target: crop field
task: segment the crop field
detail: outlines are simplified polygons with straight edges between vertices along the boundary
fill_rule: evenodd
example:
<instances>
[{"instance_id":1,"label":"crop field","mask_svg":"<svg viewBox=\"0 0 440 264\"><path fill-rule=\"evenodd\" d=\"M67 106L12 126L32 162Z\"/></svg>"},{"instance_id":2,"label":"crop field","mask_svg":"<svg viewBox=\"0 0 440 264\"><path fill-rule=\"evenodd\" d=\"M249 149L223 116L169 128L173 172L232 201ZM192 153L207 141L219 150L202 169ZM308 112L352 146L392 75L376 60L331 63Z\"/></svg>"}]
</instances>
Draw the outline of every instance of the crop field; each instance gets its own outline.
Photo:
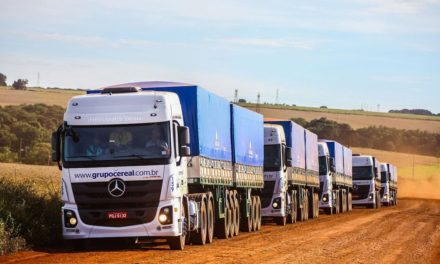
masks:
<instances>
[{"instance_id":1,"label":"crop field","mask_svg":"<svg viewBox=\"0 0 440 264\"><path fill-rule=\"evenodd\" d=\"M14 90L9 87L0 87L0 106L9 105L32 104L43 103L49 105L58 105L64 107L66 107L68 100L72 97L78 95L84 94L84 91L75 90L51 89L31 88L28 90Z\"/></svg>"}]
</instances>

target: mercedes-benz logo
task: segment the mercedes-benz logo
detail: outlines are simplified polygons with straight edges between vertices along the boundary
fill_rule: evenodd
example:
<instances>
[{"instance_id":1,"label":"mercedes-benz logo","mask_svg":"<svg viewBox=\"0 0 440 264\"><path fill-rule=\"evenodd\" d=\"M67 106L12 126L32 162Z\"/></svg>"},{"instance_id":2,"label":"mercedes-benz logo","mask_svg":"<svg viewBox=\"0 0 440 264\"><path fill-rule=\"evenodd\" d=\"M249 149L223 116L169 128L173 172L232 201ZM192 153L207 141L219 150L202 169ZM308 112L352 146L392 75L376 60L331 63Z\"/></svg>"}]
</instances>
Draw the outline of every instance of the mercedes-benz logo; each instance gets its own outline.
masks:
<instances>
[{"instance_id":1,"label":"mercedes-benz logo","mask_svg":"<svg viewBox=\"0 0 440 264\"><path fill-rule=\"evenodd\" d=\"M110 195L117 198L117 197L121 197L125 192L126 186L124 182L120 179L114 179L110 181L108 185L108 190Z\"/></svg>"},{"instance_id":2,"label":"mercedes-benz logo","mask_svg":"<svg viewBox=\"0 0 440 264\"><path fill-rule=\"evenodd\" d=\"M353 184L353 189L356 190L358 189L358 185L357 184Z\"/></svg>"}]
</instances>

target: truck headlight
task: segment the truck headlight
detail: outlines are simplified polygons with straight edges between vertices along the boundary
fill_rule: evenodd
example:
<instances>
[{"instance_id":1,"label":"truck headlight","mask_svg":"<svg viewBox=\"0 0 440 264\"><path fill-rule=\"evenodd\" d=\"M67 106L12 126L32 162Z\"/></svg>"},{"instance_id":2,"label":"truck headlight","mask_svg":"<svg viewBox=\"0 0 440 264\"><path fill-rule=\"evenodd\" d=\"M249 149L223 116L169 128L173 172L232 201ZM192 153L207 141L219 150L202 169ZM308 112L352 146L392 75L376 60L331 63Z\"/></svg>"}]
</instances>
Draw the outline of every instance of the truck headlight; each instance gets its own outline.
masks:
<instances>
[{"instance_id":1,"label":"truck headlight","mask_svg":"<svg viewBox=\"0 0 440 264\"><path fill-rule=\"evenodd\" d=\"M374 193L370 193L368 197L369 200L373 200L374 196Z\"/></svg>"},{"instance_id":2,"label":"truck headlight","mask_svg":"<svg viewBox=\"0 0 440 264\"><path fill-rule=\"evenodd\" d=\"M281 197L277 197L279 198L275 198L273 201L272 206L274 209L280 209L281 207Z\"/></svg>"},{"instance_id":3,"label":"truck headlight","mask_svg":"<svg viewBox=\"0 0 440 264\"><path fill-rule=\"evenodd\" d=\"M172 206L166 206L168 207L164 207L160 210L158 218L159 222L163 225L167 225L172 223L173 219L172 214Z\"/></svg>"},{"instance_id":4,"label":"truck headlight","mask_svg":"<svg viewBox=\"0 0 440 264\"><path fill-rule=\"evenodd\" d=\"M64 210L64 223L65 227L70 228L76 227L76 226L78 222L75 212L71 210Z\"/></svg>"},{"instance_id":5,"label":"truck headlight","mask_svg":"<svg viewBox=\"0 0 440 264\"><path fill-rule=\"evenodd\" d=\"M329 194L323 194L322 199L323 202L327 203L329 200Z\"/></svg>"},{"instance_id":6,"label":"truck headlight","mask_svg":"<svg viewBox=\"0 0 440 264\"><path fill-rule=\"evenodd\" d=\"M385 193L383 196L384 199L387 199L388 197L387 193L386 195Z\"/></svg>"}]
</instances>

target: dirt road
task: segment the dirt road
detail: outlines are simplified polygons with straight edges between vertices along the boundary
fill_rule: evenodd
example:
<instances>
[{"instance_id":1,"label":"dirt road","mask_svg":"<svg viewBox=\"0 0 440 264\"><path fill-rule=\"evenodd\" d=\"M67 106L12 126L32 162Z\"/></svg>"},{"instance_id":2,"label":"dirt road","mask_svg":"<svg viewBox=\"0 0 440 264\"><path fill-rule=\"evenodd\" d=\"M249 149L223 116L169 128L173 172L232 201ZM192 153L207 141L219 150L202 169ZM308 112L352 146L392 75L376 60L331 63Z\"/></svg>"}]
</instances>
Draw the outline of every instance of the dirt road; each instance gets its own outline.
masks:
<instances>
[{"instance_id":1,"label":"dirt road","mask_svg":"<svg viewBox=\"0 0 440 264\"><path fill-rule=\"evenodd\" d=\"M319 219L282 227L269 224L264 226L259 233L241 233L238 237L228 240L216 240L213 245L201 246L188 246L183 252L169 251L167 246L158 244L132 248L116 246L104 246L93 249L89 252L67 252L55 249L44 251L33 251L23 252L8 256L0 257L0 263L145 263L168 263L178 261L178 263L278 263L319 263L440 263L440 200L402 199L397 207L376 210L370 209L355 209L350 213L333 216L320 215Z\"/></svg>"}]
</instances>

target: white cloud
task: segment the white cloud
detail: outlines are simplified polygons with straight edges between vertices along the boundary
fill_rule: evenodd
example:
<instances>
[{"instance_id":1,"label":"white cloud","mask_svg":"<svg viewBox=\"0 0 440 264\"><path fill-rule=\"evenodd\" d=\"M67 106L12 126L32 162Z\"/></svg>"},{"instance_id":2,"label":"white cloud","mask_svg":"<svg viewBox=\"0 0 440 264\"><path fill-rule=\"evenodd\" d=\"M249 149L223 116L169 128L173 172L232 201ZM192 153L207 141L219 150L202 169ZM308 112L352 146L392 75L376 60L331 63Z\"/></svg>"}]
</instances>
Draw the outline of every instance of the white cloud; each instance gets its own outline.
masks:
<instances>
[{"instance_id":1,"label":"white cloud","mask_svg":"<svg viewBox=\"0 0 440 264\"><path fill-rule=\"evenodd\" d=\"M317 45L316 41L306 40L302 40L279 38L221 38L219 39L206 39L207 41L216 43L221 44L229 45L250 46L264 47L275 48L292 48L308 50L314 49Z\"/></svg>"}]
</instances>

